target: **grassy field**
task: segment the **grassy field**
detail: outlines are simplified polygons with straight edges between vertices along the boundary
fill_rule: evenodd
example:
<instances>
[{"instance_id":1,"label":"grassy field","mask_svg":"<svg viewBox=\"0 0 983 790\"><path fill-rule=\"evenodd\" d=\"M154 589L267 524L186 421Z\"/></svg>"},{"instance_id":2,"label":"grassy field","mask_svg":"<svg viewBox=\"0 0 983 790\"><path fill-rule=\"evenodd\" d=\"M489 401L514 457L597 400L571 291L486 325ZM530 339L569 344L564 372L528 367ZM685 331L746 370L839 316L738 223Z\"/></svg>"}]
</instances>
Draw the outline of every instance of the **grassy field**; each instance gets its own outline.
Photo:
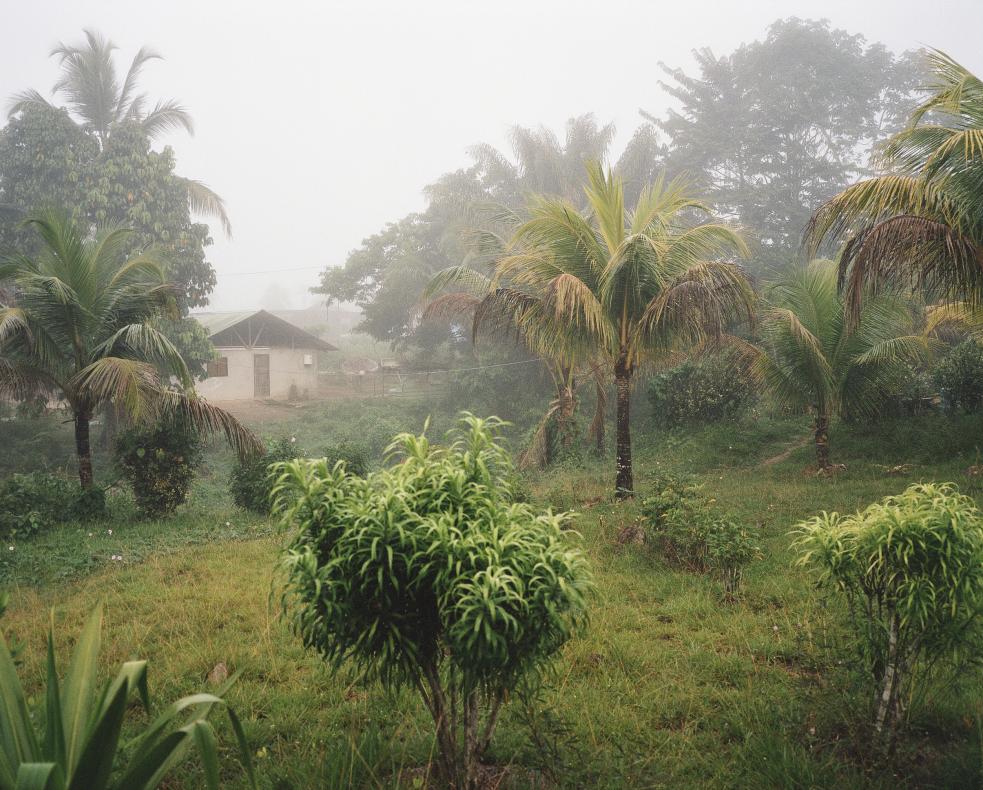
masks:
<instances>
[{"instance_id":1,"label":"grassy field","mask_svg":"<svg viewBox=\"0 0 983 790\"><path fill-rule=\"evenodd\" d=\"M638 489L663 468L690 472L734 516L761 525L763 557L748 570L740 599L729 603L710 579L669 568L645 545L619 545L618 533L638 519L638 503L616 504L611 500L612 459L579 461L527 479L535 500L579 512L576 523L599 585L588 632L566 648L555 677L537 700L513 699L492 749L495 761L525 766L560 787L978 787L983 779L983 675L966 672L956 688L938 689L915 715L894 766L879 765L865 751L864 700L857 688L839 605L820 597L802 571L792 566L789 531L797 521L822 509L852 510L917 480L952 480L980 499L983 489L966 469L977 462L983 419L928 417L870 428L835 426L832 453L847 469L828 479L803 472L811 458L805 419L758 420L669 434L642 428L636 434ZM281 538L268 523L233 508L224 489L228 461L214 452L190 502L169 522L139 522L123 503L111 523L92 527L72 525L3 553L0 571L12 596L3 631L23 642L22 673L39 692L46 624L53 608L60 649L66 651L95 601L106 601L104 659L107 671L130 657L150 657L152 693L158 703L207 687L207 674L220 661L242 674L229 697L243 717L264 788L388 787L430 758L433 742L424 706L409 692L394 700L345 676L332 676L278 621L273 571ZM268 434L293 432L311 450L356 432L366 439L423 422L419 406L382 409L331 404L253 416ZM232 787L243 781L226 737L225 776ZM173 787L199 787L197 767L190 763Z\"/></svg>"}]
</instances>

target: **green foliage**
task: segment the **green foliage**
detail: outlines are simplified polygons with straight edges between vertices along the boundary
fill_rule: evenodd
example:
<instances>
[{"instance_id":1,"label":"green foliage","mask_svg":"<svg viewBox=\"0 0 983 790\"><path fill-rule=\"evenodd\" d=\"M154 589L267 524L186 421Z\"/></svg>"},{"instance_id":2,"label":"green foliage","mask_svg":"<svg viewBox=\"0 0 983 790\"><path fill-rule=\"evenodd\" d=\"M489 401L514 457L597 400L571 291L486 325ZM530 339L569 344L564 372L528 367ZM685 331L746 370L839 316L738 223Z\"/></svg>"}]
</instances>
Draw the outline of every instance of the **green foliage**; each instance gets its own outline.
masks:
<instances>
[{"instance_id":1,"label":"green foliage","mask_svg":"<svg viewBox=\"0 0 983 790\"><path fill-rule=\"evenodd\" d=\"M280 465L274 496L290 538L281 563L285 578L284 605L299 636L337 670L350 661L365 677L377 679L390 691L407 685L419 690L436 724L442 774L459 786L469 786L476 761L487 748L504 698L521 684L539 678L585 618L585 596L590 586L586 561L564 532L567 515L537 512L529 505L511 501L509 479L512 471L510 455L494 438L501 421L465 415L447 447L434 446L423 436L399 435L389 450L403 462L363 478L346 476L340 464L331 469L325 461L297 461ZM479 730L479 713L485 712L485 725Z\"/></svg>"},{"instance_id":2,"label":"green foliage","mask_svg":"<svg viewBox=\"0 0 983 790\"><path fill-rule=\"evenodd\" d=\"M185 697L171 704L131 743L119 742L129 700L137 694L145 710L150 711L146 661L127 661L113 680L97 685L102 610L100 605L92 612L77 643L66 674L59 680L55 659L53 628L49 631L44 706L33 716L5 640L0 636L0 764L1 790L141 789L157 788L171 771L184 760L191 748L197 749L205 769L205 784L211 790L219 786L219 759L216 733L207 719L213 707L225 705L238 742L240 757L255 787L248 745L238 717L219 695L203 693ZM36 728L38 720L44 723L39 734Z\"/></svg>"},{"instance_id":3,"label":"green foliage","mask_svg":"<svg viewBox=\"0 0 983 790\"><path fill-rule=\"evenodd\" d=\"M94 487L85 492L77 484L63 478L40 472L25 475L16 474L0 482L0 539L9 540L30 537L47 530L56 524L75 519L84 521L105 517L105 495L102 489Z\"/></svg>"},{"instance_id":4,"label":"green foliage","mask_svg":"<svg viewBox=\"0 0 983 790\"><path fill-rule=\"evenodd\" d=\"M237 506L256 513L267 514L271 512L271 494L275 481L271 466L277 463L293 460L301 456L301 452L293 439L284 437L268 443L265 453L240 458L230 474L229 488L233 501Z\"/></svg>"},{"instance_id":5,"label":"green foliage","mask_svg":"<svg viewBox=\"0 0 983 790\"><path fill-rule=\"evenodd\" d=\"M116 466L131 485L138 508L144 515L153 518L167 516L186 501L197 467L201 464L203 440L196 427L180 415L170 415L150 425L133 427L119 434L115 447Z\"/></svg>"},{"instance_id":6,"label":"green foliage","mask_svg":"<svg viewBox=\"0 0 983 790\"><path fill-rule=\"evenodd\" d=\"M749 402L752 392L746 378L742 376L726 358L713 357L705 359L690 359L671 369L653 376L648 383L647 394L654 418L664 425L671 427L692 423L714 422L735 417Z\"/></svg>"},{"instance_id":7,"label":"green foliage","mask_svg":"<svg viewBox=\"0 0 983 790\"><path fill-rule=\"evenodd\" d=\"M914 106L913 89L920 83L916 59L907 53L896 57L881 44L869 43L861 35L831 28L829 22L789 18L770 25L766 38L746 44L722 57L705 48L694 52L699 72L696 76L662 65L670 81L662 86L679 104L655 124L669 139L666 159L669 172L687 172L723 214L736 217L755 246L753 260L759 271L777 266L786 267L798 249L800 232L815 207L855 180L866 167L870 151L884 136L902 127L907 113Z\"/></svg>"},{"instance_id":8,"label":"green foliage","mask_svg":"<svg viewBox=\"0 0 983 790\"><path fill-rule=\"evenodd\" d=\"M759 531L737 523L716 511L714 500L707 500L699 487L687 478L664 474L657 479L654 493L642 502L642 512L648 523L648 533L668 561L692 571L710 574L722 580L727 595L735 595L740 585L743 569L761 553L757 543Z\"/></svg>"},{"instance_id":9,"label":"green foliage","mask_svg":"<svg viewBox=\"0 0 983 790\"><path fill-rule=\"evenodd\" d=\"M329 467L333 468L338 462L344 462L346 474L365 477L369 470L369 454L366 446L350 440L345 440L336 444L328 446L323 453Z\"/></svg>"},{"instance_id":10,"label":"green foliage","mask_svg":"<svg viewBox=\"0 0 983 790\"><path fill-rule=\"evenodd\" d=\"M66 431L62 422L64 418L54 411L36 411L25 408L26 402L13 409L0 405L0 431L2 431L4 452L0 454L0 477L17 472L24 473L39 470L49 470L70 464L75 454L75 450L70 431Z\"/></svg>"},{"instance_id":11,"label":"green foliage","mask_svg":"<svg viewBox=\"0 0 983 790\"><path fill-rule=\"evenodd\" d=\"M946 411L961 411L967 413L976 413L983 405L983 345L973 339L967 339L946 353L933 371L933 381L938 388Z\"/></svg>"},{"instance_id":12,"label":"green foliage","mask_svg":"<svg viewBox=\"0 0 983 790\"><path fill-rule=\"evenodd\" d=\"M972 499L959 493L953 484L912 484L901 495L889 496L852 515L825 512L798 525L799 564L816 569L820 585L842 593L848 602L864 665L873 684L876 730L890 739L923 687L928 673L981 658L980 615L983 610L983 516Z\"/></svg>"}]
</instances>

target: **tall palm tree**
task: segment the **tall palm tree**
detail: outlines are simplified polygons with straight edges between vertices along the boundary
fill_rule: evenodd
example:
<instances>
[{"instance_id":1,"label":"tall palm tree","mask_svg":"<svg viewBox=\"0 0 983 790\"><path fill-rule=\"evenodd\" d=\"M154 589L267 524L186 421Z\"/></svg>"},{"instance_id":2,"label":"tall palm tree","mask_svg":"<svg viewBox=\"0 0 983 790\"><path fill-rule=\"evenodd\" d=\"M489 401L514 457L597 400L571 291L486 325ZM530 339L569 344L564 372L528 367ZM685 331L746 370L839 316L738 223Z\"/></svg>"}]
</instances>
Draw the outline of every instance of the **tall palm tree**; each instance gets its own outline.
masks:
<instances>
[{"instance_id":1,"label":"tall palm tree","mask_svg":"<svg viewBox=\"0 0 983 790\"><path fill-rule=\"evenodd\" d=\"M751 367L752 376L775 396L778 402L787 407L810 410L814 417L814 440L818 466L822 471L830 467L829 428L832 416L844 414L870 418L898 388L910 364L921 360L931 348L925 334L915 333L911 305L894 293L867 294L852 328L845 313L843 296L838 292L836 263L819 259L770 288L762 320L763 344Z\"/></svg>"},{"instance_id":2,"label":"tall palm tree","mask_svg":"<svg viewBox=\"0 0 983 790\"><path fill-rule=\"evenodd\" d=\"M983 303L983 82L941 51L931 51L927 56L934 78L927 100L914 112L908 127L889 140L878 163L885 174L853 185L822 206L810 220L804 242L811 256L825 243L847 241L840 258L840 279L846 284L847 304L851 322L859 318L861 298L869 286L890 282L924 287L930 295L952 302L964 300L977 305Z\"/></svg>"},{"instance_id":3,"label":"tall palm tree","mask_svg":"<svg viewBox=\"0 0 983 790\"><path fill-rule=\"evenodd\" d=\"M113 56L116 45L96 31L84 30L84 43L72 45L60 43L50 52L51 56L58 58L61 74L53 87L52 94L63 98L83 128L95 136L102 149L116 128L125 123L138 123L150 139L172 130L182 129L193 135L194 127L190 113L174 99L158 101L150 108L147 94L137 92L141 70L149 61L162 59L161 55L145 47L139 49L121 81ZM192 212L218 219L226 235L231 236L231 224L222 198L202 182L192 179L182 178ZM32 89L14 94L7 113L12 116L31 106L52 107L51 103L37 90Z\"/></svg>"},{"instance_id":4,"label":"tall palm tree","mask_svg":"<svg viewBox=\"0 0 983 790\"><path fill-rule=\"evenodd\" d=\"M64 213L51 210L34 216L27 221L41 235L41 250L36 257L17 256L0 263L0 280L10 280L15 286L16 302L0 303L0 394L18 398L33 395L55 395L63 399L73 414L79 477L83 489L92 486L93 476L89 433L92 416L111 404L131 420L152 419L180 410L199 431L223 431L232 446L241 453L260 449L256 438L231 415L194 395L189 369L174 346L151 322L173 306L173 291L152 251L124 258L129 230L109 227L89 236ZM162 376L176 376L179 387L168 386Z\"/></svg>"},{"instance_id":5,"label":"tall palm tree","mask_svg":"<svg viewBox=\"0 0 983 790\"><path fill-rule=\"evenodd\" d=\"M510 286L501 297L520 331L535 331L543 348L589 349L591 358L602 359L614 375L617 391L616 414L617 495L622 498L634 494L629 415L632 377L646 355L668 354L724 333L731 321L739 317L752 318L754 295L739 267L718 259L727 252L745 252L745 244L733 229L718 223L694 224L693 215L709 214L709 208L689 195L683 182L659 180L643 189L633 210L625 209L623 180L594 162L587 166L586 209L582 212L563 198L534 196L528 207L528 216L513 233L507 253L495 266L494 280Z\"/></svg>"}]
</instances>

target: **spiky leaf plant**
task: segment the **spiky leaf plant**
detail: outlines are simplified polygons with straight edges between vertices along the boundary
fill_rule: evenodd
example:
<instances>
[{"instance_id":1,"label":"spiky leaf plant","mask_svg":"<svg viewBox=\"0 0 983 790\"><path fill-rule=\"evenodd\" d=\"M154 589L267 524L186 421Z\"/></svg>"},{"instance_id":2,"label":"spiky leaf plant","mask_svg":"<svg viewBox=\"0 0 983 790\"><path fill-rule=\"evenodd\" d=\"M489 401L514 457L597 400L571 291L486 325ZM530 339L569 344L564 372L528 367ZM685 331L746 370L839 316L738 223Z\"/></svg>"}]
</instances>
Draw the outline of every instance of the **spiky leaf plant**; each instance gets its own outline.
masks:
<instances>
[{"instance_id":1,"label":"spiky leaf plant","mask_svg":"<svg viewBox=\"0 0 983 790\"><path fill-rule=\"evenodd\" d=\"M225 706L251 787L256 785L248 746L238 717L221 696L235 678L216 694L201 693L181 698L163 710L149 726L127 743L120 739L129 698L137 694L145 709L150 711L146 661L126 661L113 681L100 685L97 681L102 609L97 605L86 622L64 677L59 678L54 653L53 627L48 636L46 688L43 707L36 712L31 711L5 640L0 635L0 790L150 790L159 786L166 776L187 757L189 751L196 748L203 764L205 787L218 788L219 766L216 734L207 717L215 706Z\"/></svg>"},{"instance_id":2,"label":"spiky leaf plant","mask_svg":"<svg viewBox=\"0 0 983 790\"><path fill-rule=\"evenodd\" d=\"M281 563L285 576L284 607L301 639L337 669L348 663L389 690L408 686L417 690L434 720L439 771L444 780L459 788L472 788L478 763L491 741L502 705L512 690L546 673L559 650L583 623L590 581L586 561L564 528L568 517L511 501L509 480L512 469L509 455L495 439L501 421L465 414L448 447L433 446L424 436L399 435L388 451L402 462L364 478L347 475L342 463L296 460L282 465L274 495L290 538Z\"/></svg>"}]
</instances>

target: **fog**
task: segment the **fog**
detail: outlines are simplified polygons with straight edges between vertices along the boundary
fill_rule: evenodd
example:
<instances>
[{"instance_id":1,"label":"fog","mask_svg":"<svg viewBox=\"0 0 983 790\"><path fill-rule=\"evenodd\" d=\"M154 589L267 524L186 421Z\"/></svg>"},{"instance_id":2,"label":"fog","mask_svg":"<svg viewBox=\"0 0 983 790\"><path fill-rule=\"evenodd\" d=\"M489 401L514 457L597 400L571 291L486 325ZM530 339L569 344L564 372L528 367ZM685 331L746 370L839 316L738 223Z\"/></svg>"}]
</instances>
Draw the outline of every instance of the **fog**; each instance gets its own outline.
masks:
<instances>
[{"instance_id":1,"label":"fog","mask_svg":"<svg viewBox=\"0 0 983 790\"><path fill-rule=\"evenodd\" d=\"M163 140L177 151L178 172L205 181L227 200L235 236L227 241L213 224L215 243L208 252L219 279L210 301L214 309L307 305L320 268L342 264L349 250L386 223L424 206L423 187L445 172L467 164L467 147L481 140L506 149L508 126L544 124L560 130L568 117L590 111L617 126L616 153L638 124L640 107L658 115L668 102L658 85L658 62L691 68L691 49L706 46L721 55L762 35L777 17L829 18L833 24L899 51L927 45L945 50L971 70L983 71L978 35L983 18L980 0L894 0L810 3L781 0L748 3L566 2L287 2L261 4L230 1L147 3L62 1L5 4L3 45L0 49L0 97L31 86L46 92L56 78L57 64L46 55L58 41L77 42L83 26L98 29L119 45L122 65L144 44L161 52L166 61L148 64L141 82L152 98L178 97L194 115L196 136L176 132Z\"/></svg>"}]
</instances>

